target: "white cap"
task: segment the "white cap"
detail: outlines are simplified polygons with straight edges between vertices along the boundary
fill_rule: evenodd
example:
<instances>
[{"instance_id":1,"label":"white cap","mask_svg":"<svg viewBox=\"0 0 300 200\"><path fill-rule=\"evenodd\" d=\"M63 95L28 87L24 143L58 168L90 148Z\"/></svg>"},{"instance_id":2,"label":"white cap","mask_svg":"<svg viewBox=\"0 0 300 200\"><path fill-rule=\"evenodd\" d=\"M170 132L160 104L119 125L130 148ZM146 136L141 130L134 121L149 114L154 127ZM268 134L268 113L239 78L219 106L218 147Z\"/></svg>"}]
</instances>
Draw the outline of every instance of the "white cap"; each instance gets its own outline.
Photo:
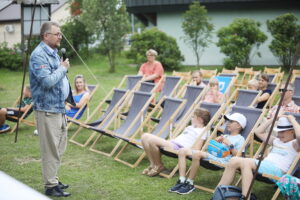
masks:
<instances>
[{"instance_id":1,"label":"white cap","mask_svg":"<svg viewBox=\"0 0 300 200\"><path fill-rule=\"evenodd\" d=\"M277 125L278 126L274 128L274 131L278 132L282 131L291 130L289 129L294 129L293 125L290 122L286 117L280 117L278 120Z\"/></svg>"},{"instance_id":2,"label":"white cap","mask_svg":"<svg viewBox=\"0 0 300 200\"><path fill-rule=\"evenodd\" d=\"M242 114L238 113L232 113L234 114L226 115L223 117L227 120L230 120L238 122L243 129L246 127L247 121L246 117Z\"/></svg>"}]
</instances>

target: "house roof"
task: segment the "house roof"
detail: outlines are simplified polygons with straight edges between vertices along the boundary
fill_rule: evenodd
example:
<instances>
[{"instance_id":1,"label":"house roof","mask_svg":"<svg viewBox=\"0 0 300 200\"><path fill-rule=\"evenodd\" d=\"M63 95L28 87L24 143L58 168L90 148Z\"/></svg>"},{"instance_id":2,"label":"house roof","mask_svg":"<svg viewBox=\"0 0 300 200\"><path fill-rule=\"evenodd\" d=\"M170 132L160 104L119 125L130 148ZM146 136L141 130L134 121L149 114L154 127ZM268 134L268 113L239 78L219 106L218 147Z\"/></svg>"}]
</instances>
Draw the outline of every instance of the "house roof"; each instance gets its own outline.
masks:
<instances>
[{"instance_id":1,"label":"house roof","mask_svg":"<svg viewBox=\"0 0 300 200\"><path fill-rule=\"evenodd\" d=\"M195 0L124 0L128 11L135 14L140 13L155 13L159 11L167 11L184 10L188 9L189 4L190 4ZM219 9L228 8L237 8L246 7L259 8L267 6L267 7L286 6L292 7L295 5L300 5L299 0L284 0L286 1L278 0L198 0L201 4L206 6L206 8L221 8Z\"/></svg>"},{"instance_id":2,"label":"house roof","mask_svg":"<svg viewBox=\"0 0 300 200\"><path fill-rule=\"evenodd\" d=\"M14 4L15 0L1 0L0 5L0 22L7 21L20 21L21 19L21 8L20 4ZM67 0L60 0L59 3L60 4L51 4L51 11L52 13L59 9L61 7L66 3L67 3ZM52 2L56 2L56 0L55 1Z\"/></svg>"}]
</instances>

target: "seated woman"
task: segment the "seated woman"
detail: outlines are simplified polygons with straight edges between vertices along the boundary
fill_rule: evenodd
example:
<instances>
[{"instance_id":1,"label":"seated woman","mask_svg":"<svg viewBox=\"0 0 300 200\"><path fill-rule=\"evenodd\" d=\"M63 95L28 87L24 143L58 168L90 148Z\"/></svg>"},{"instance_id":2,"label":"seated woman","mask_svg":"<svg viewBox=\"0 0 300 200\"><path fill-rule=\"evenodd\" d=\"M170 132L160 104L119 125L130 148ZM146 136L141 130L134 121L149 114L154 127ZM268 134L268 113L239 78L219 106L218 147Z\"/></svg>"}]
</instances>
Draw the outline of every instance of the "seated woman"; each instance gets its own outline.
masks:
<instances>
[{"instance_id":1,"label":"seated woman","mask_svg":"<svg viewBox=\"0 0 300 200\"><path fill-rule=\"evenodd\" d=\"M247 121L246 117L239 113L232 113L234 114L224 116L225 119L228 120L227 125L227 129L230 135L224 135L218 136L215 140L229 147L230 154L226 156L221 158L207 152L199 150L193 150L184 148L179 150L179 162L178 160L179 168L179 179L175 185L169 189L169 192L174 192L180 194L188 194L195 190L194 184L193 183L200 165L201 159L206 159L216 161L224 164L229 162L230 159L235 156L243 145L245 141L244 137L240 134L242 130L246 127ZM192 156L192 162L190 171L188 179L186 179L186 156Z\"/></svg>"},{"instance_id":2,"label":"seated woman","mask_svg":"<svg viewBox=\"0 0 300 200\"><path fill-rule=\"evenodd\" d=\"M268 155L263 160L258 171L261 174L267 174L279 177L281 177L287 172L297 155L300 151L300 126L293 115L278 115L280 116L277 123L277 127L273 130L278 132L278 136L276 137L271 134L268 144L273 146ZM242 193L245 197L249 189L250 184L253 178L253 171L257 169L258 160L253 158L233 157L227 165L224 172L222 177L218 185L230 185L233 181L235 176L236 170L241 170L242 186ZM268 134L266 134L266 131L273 121L273 118L263 123L255 130L255 134L263 141L265 142L267 138Z\"/></svg>"},{"instance_id":3,"label":"seated woman","mask_svg":"<svg viewBox=\"0 0 300 200\"><path fill-rule=\"evenodd\" d=\"M86 102L89 100L90 96L88 89L86 85L86 82L83 76L84 75L76 75L74 80L75 84L75 90L71 93L73 93L73 97L76 104L76 106L74 106L68 103L67 102L65 106L66 110L66 115L69 117L73 118L77 113L82 106L86 105ZM76 119L80 119L84 111L84 109L82 109L82 111L77 115Z\"/></svg>"},{"instance_id":4,"label":"seated woman","mask_svg":"<svg viewBox=\"0 0 300 200\"><path fill-rule=\"evenodd\" d=\"M287 175L282 176L276 183L276 184L279 188L282 194L283 196L284 194L285 199L293 200L297 200L300 199L300 179L297 177L296 177L289 175L285 174Z\"/></svg>"},{"instance_id":5,"label":"seated woman","mask_svg":"<svg viewBox=\"0 0 300 200\"><path fill-rule=\"evenodd\" d=\"M155 60L158 54L155 50L151 49L149 49L146 53L147 58L147 62L141 65L141 66L138 73L139 75L143 75L144 77L144 81L153 82L156 84L157 83L158 83L163 76L164 74L164 70L162 64L158 61ZM157 87L157 91L155 92L160 92L162 87L162 83L159 83L161 84Z\"/></svg>"},{"instance_id":6,"label":"seated woman","mask_svg":"<svg viewBox=\"0 0 300 200\"><path fill-rule=\"evenodd\" d=\"M207 85L201 80L203 80L203 76L200 70L196 70L198 71L193 71L192 76L192 84L196 86L199 86L204 87Z\"/></svg>"},{"instance_id":7,"label":"seated woman","mask_svg":"<svg viewBox=\"0 0 300 200\"><path fill-rule=\"evenodd\" d=\"M208 137L208 133L202 133L206 126L210 120L210 113L206 110L198 108L194 112L192 120L192 125L185 128L183 132L179 136L174 139L170 140L166 140L159 137L155 135L149 134L151 133L146 133L142 135L142 144L146 154L150 162L150 166L143 170L142 174L150 176L154 176L159 174L160 172L164 170L164 166L161 160L160 148L168 148L176 150L183 148L191 149L194 143L201 134L202 134L202 138L201 138L199 142L194 149L201 149L204 142Z\"/></svg>"},{"instance_id":8,"label":"seated woman","mask_svg":"<svg viewBox=\"0 0 300 200\"><path fill-rule=\"evenodd\" d=\"M262 92L261 96L258 98L257 99L257 104L256 108L262 109L263 108L270 97L272 93L273 92L269 89L267 89L269 81L269 79L267 75L266 74L262 74L258 77L259 85L259 90L263 91Z\"/></svg>"},{"instance_id":9,"label":"seated woman","mask_svg":"<svg viewBox=\"0 0 300 200\"><path fill-rule=\"evenodd\" d=\"M217 79L213 78L209 81L209 88L205 96L203 101L205 102L212 103L219 103L223 100L223 96L225 96L220 92L219 87L219 83Z\"/></svg>"},{"instance_id":10,"label":"seated woman","mask_svg":"<svg viewBox=\"0 0 300 200\"><path fill-rule=\"evenodd\" d=\"M32 102L32 98L30 86L25 86L23 92L23 98L21 102L14 108L8 107L10 108L0 108L0 133L3 133L9 130L10 129L9 125L5 124L5 120L13 121L17 121L14 119L10 117L17 117L20 115L21 117L23 113L28 109ZM31 113L32 111L32 107L31 109L27 114L27 115ZM21 107L20 110L20 114L19 111L19 107Z\"/></svg>"}]
</instances>

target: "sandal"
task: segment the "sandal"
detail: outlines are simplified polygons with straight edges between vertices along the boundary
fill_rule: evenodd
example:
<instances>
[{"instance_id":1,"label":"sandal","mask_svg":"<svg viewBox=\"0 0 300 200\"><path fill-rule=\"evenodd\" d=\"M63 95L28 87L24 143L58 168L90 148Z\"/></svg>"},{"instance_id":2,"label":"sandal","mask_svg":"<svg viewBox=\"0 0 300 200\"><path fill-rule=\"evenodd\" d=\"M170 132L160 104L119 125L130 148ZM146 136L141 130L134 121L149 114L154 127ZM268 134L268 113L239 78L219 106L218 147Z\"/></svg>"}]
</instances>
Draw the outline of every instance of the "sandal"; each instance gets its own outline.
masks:
<instances>
[{"instance_id":1,"label":"sandal","mask_svg":"<svg viewBox=\"0 0 300 200\"><path fill-rule=\"evenodd\" d=\"M146 175L153 169L151 168L153 167L149 166L143 170L142 175Z\"/></svg>"},{"instance_id":2,"label":"sandal","mask_svg":"<svg viewBox=\"0 0 300 200\"><path fill-rule=\"evenodd\" d=\"M165 170L164 166L162 164L161 166L153 168L149 171L147 175L151 177L154 176L158 175L160 173L164 170Z\"/></svg>"}]
</instances>

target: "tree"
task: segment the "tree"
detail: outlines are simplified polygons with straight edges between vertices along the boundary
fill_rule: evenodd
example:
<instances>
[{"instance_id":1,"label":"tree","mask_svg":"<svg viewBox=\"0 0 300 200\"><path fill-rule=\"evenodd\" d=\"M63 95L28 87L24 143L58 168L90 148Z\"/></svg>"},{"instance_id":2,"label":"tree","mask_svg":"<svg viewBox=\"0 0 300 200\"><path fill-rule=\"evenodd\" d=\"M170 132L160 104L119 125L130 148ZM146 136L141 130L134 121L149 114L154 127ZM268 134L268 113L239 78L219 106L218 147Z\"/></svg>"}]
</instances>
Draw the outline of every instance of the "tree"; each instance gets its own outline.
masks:
<instances>
[{"instance_id":1,"label":"tree","mask_svg":"<svg viewBox=\"0 0 300 200\"><path fill-rule=\"evenodd\" d=\"M296 50L296 46L300 41L300 25L298 24L297 23L298 19L294 14L288 13L280 16L279 16L273 20L267 20L267 25L268 31L272 34L273 38L269 47L274 56L278 57L279 61L284 66L282 67L288 68L291 66L293 57L295 56Z\"/></svg>"},{"instance_id":2,"label":"tree","mask_svg":"<svg viewBox=\"0 0 300 200\"><path fill-rule=\"evenodd\" d=\"M88 46L90 39L91 35L90 33L86 31L86 26L80 21L79 21L77 17L72 17L68 22L61 27L62 32L77 52L82 51L79 53L88 53ZM75 53L66 40L64 39L62 42L61 46L67 48L68 53L67 53L69 58L71 57L75 57Z\"/></svg>"},{"instance_id":3,"label":"tree","mask_svg":"<svg viewBox=\"0 0 300 200\"><path fill-rule=\"evenodd\" d=\"M241 18L237 18L229 26L221 28L217 33L218 38L219 36L219 41L217 42L217 46L220 47L221 52L228 56L228 57L224 59L224 63L225 67L231 69L236 66L245 66L245 67L250 65L250 53L255 47L257 52L253 51L260 57L260 53L257 51L259 47L267 38L267 37L263 32L259 30L261 24L251 19Z\"/></svg>"},{"instance_id":4,"label":"tree","mask_svg":"<svg viewBox=\"0 0 300 200\"><path fill-rule=\"evenodd\" d=\"M176 69L184 59L180 51L175 39L169 36L163 32L158 30L157 28L154 28L143 31L142 33L137 33L133 35L131 39L132 43L130 50L127 54L127 57L133 59L140 64L146 61L146 56L145 54L147 50L152 49L156 50L158 52L158 56L156 59L160 61L165 69Z\"/></svg>"},{"instance_id":5,"label":"tree","mask_svg":"<svg viewBox=\"0 0 300 200\"><path fill-rule=\"evenodd\" d=\"M129 26L128 17L125 6L123 2L119 0L83 0L81 19L86 26L88 31L96 35L97 39L99 39L101 44L101 49L106 56L108 57L110 68L109 72L115 72L115 59L117 55L123 47L124 43L122 38L129 30Z\"/></svg>"},{"instance_id":6,"label":"tree","mask_svg":"<svg viewBox=\"0 0 300 200\"><path fill-rule=\"evenodd\" d=\"M200 58L204 50L208 45L210 41L209 39L211 38L211 33L213 29L213 24L209 23L210 19L207 15L207 11L203 5L202 7L198 1L194 1L189 7L189 10L188 10L184 13L183 18L182 28L184 32L185 36L184 37L184 41L189 45L190 45L196 57L197 65L198 66L199 66Z\"/></svg>"}]
</instances>

